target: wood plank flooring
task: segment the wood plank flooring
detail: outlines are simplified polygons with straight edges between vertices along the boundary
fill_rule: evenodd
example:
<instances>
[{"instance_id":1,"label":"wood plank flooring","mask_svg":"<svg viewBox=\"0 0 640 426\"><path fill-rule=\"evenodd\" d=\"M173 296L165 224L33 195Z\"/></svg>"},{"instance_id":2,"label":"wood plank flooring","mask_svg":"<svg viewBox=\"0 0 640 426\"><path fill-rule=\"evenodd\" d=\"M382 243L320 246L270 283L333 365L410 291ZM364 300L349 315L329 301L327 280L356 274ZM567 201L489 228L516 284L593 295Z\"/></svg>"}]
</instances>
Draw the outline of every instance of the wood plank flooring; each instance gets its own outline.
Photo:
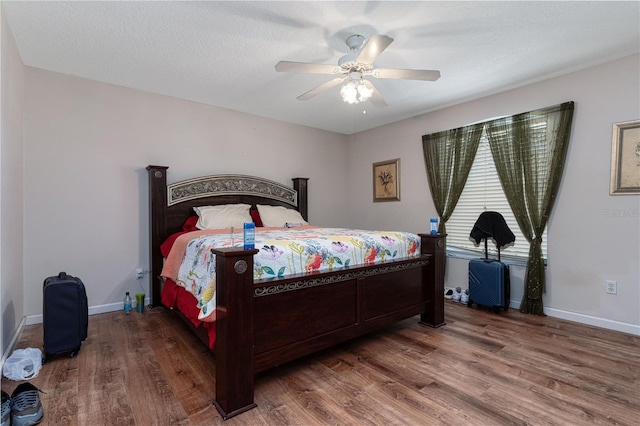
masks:
<instances>
[{"instance_id":1,"label":"wood plank flooring","mask_svg":"<svg viewBox=\"0 0 640 426\"><path fill-rule=\"evenodd\" d=\"M340 425L578 425L599 424L640 425L640 337L551 318L525 315L513 310L500 314L447 301L445 307L447 325L437 330L419 326L417 317L364 337L260 374L256 379L255 400L259 407L223 422L212 405L215 389L214 358L170 312L157 310L127 315L119 312L90 316L89 335L77 358L58 357L45 366L32 383L41 389L45 416L42 424L97 425ZM42 347L42 325L26 326L15 348ZM2 377L2 389L10 394L19 383Z\"/></svg>"}]
</instances>

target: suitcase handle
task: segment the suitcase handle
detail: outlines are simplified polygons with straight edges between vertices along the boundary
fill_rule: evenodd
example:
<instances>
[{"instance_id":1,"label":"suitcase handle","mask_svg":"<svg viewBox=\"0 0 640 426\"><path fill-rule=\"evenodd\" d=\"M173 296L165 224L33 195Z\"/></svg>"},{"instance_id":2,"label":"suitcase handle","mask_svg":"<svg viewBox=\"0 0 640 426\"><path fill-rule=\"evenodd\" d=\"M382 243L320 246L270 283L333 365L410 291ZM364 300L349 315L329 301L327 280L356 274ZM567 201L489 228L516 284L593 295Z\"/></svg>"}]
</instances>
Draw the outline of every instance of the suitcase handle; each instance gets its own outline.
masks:
<instances>
[{"instance_id":1,"label":"suitcase handle","mask_svg":"<svg viewBox=\"0 0 640 426\"><path fill-rule=\"evenodd\" d=\"M66 272L60 272L58 276L59 279L66 279L67 277L67 276Z\"/></svg>"}]
</instances>

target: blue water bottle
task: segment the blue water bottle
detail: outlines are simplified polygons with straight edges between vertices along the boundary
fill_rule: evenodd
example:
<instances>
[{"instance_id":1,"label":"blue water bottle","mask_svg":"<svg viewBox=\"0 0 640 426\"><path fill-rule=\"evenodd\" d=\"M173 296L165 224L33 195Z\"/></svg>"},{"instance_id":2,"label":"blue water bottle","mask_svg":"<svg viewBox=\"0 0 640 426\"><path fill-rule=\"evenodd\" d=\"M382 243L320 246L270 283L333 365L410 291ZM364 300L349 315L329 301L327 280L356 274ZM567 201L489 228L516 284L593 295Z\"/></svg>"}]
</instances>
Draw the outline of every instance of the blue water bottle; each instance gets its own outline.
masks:
<instances>
[{"instance_id":1,"label":"blue water bottle","mask_svg":"<svg viewBox=\"0 0 640 426\"><path fill-rule=\"evenodd\" d=\"M243 246L244 250L249 250L255 248L255 224L251 222L252 223L244 223L243 232L244 242Z\"/></svg>"},{"instance_id":2,"label":"blue water bottle","mask_svg":"<svg viewBox=\"0 0 640 426\"><path fill-rule=\"evenodd\" d=\"M437 235L438 233L438 219L436 218L431 218L430 221L430 234L433 235Z\"/></svg>"},{"instance_id":3,"label":"blue water bottle","mask_svg":"<svg viewBox=\"0 0 640 426\"><path fill-rule=\"evenodd\" d=\"M132 306L132 300L128 291L126 294L124 300L124 310L125 314L129 314L131 310Z\"/></svg>"}]
</instances>

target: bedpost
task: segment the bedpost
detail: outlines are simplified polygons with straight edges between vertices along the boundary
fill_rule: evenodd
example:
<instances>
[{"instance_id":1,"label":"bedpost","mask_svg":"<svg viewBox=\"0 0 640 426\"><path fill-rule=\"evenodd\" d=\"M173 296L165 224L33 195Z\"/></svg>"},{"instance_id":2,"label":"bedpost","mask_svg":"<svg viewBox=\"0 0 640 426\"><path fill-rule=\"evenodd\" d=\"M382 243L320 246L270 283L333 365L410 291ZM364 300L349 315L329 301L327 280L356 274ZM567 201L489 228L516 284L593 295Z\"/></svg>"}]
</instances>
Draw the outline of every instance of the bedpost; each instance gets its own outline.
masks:
<instances>
[{"instance_id":1,"label":"bedpost","mask_svg":"<svg viewBox=\"0 0 640 426\"><path fill-rule=\"evenodd\" d=\"M308 182L309 178L298 177L292 179L293 183L293 188L297 191L298 203L298 209L305 221L308 221L308 199L307 190Z\"/></svg>"},{"instance_id":2,"label":"bedpost","mask_svg":"<svg viewBox=\"0 0 640 426\"><path fill-rule=\"evenodd\" d=\"M434 256L427 269L427 279L429 283L428 289L429 293L429 300L426 313L421 313L420 324L426 325L435 328L445 325L444 316L444 280L446 253L446 234L430 235L432 234L419 234L421 238L421 248L422 254L431 254Z\"/></svg>"},{"instance_id":3,"label":"bedpost","mask_svg":"<svg viewBox=\"0 0 640 426\"><path fill-rule=\"evenodd\" d=\"M255 407L254 399L254 361L253 256L258 250L244 250L240 247L211 249L216 256L216 304L217 308L215 353L216 359L216 393L214 405L224 420Z\"/></svg>"},{"instance_id":4,"label":"bedpost","mask_svg":"<svg viewBox=\"0 0 640 426\"><path fill-rule=\"evenodd\" d=\"M162 268L162 256L160 252L160 247L162 243L162 232L165 226L165 210L167 206L166 177L168 166L158 166L150 165L147 166L149 181L149 219L150 245L149 249L150 265L149 269L151 288L151 305L158 306L161 302L161 290L160 275Z\"/></svg>"}]
</instances>

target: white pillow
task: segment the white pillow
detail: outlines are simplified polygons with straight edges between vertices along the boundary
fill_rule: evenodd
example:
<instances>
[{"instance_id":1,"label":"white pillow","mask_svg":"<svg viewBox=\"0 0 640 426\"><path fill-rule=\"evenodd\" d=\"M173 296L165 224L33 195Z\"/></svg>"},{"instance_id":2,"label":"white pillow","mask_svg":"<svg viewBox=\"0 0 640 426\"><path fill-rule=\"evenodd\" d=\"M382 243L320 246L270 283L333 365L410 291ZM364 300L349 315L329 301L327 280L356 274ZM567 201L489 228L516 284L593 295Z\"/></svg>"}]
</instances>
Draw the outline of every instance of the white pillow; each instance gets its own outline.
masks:
<instances>
[{"instance_id":1,"label":"white pillow","mask_svg":"<svg viewBox=\"0 0 640 426\"><path fill-rule=\"evenodd\" d=\"M289 209L281 206L257 205L257 208L264 227L285 227L287 223L294 223L304 225L308 225L308 223L304 220L299 212L293 209Z\"/></svg>"},{"instance_id":2,"label":"white pillow","mask_svg":"<svg viewBox=\"0 0 640 426\"><path fill-rule=\"evenodd\" d=\"M195 226L199 229L226 229L232 227L242 229L244 224L253 222L249 211L251 206L247 204L226 204L228 205L210 206L194 207L194 211L198 214L199 218Z\"/></svg>"}]
</instances>

